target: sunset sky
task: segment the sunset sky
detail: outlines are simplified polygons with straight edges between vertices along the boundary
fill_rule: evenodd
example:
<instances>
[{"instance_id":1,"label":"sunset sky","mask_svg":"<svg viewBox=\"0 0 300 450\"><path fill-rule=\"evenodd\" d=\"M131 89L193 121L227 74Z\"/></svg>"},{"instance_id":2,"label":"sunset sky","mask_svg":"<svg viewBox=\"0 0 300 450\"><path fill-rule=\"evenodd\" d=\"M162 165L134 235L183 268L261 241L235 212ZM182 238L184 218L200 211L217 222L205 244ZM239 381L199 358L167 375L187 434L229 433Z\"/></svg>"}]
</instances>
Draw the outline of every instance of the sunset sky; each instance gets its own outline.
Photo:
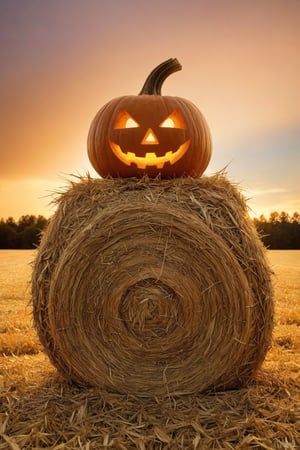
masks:
<instances>
[{"instance_id":1,"label":"sunset sky","mask_svg":"<svg viewBox=\"0 0 300 450\"><path fill-rule=\"evenodd\" d=\"M100 107L114 97L139 93L146 77L155 66L171 57L176 57L184 68L166 80L163 89L163 94L187 98L197 105L207 119L213 138L213 156L206 172L208 176L226 167L229 179L239 184L255 216L263 213L268 216L271 211L300 211L300 0L152 0L148 2L140 0L0 0L1 83L0 160L0 218L11 216L17 219L24 214L42 214L49 217L55 209L49 205L54 192L65 186L71 174L84 174L88 172L97 177L87 157L86 140L91 121Z\"/></svg>"}]
</instances>

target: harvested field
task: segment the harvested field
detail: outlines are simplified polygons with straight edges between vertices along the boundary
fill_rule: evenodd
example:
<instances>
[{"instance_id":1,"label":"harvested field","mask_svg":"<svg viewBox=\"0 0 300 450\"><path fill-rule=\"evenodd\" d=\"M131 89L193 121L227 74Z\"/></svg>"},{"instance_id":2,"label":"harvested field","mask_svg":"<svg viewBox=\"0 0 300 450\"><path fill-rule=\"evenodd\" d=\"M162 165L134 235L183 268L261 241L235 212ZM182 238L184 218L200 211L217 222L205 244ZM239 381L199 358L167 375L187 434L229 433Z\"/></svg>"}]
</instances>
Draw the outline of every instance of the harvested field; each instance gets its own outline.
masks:
<instances>
[{"instance_id":1,"label":"harvested field","mask_svg":"<svg viewBox=\"0 0 300 450\"><path fill-rule=\"evenodd\" d=\"M34 251L11 251L1 250L0 258L0 450L33 449L49 448L54 450L65 449L239 449L300 449L300 251L269 251L268 255L274 272L275 304L275 325L273 346L255 380L247 388L200 395L141 399L131 395L112 394L95 388L85 389L68 384L60 378L44 353L32 326L29 283L31 272L30 262L34 257Z\"/></svg>"}]
</instances>

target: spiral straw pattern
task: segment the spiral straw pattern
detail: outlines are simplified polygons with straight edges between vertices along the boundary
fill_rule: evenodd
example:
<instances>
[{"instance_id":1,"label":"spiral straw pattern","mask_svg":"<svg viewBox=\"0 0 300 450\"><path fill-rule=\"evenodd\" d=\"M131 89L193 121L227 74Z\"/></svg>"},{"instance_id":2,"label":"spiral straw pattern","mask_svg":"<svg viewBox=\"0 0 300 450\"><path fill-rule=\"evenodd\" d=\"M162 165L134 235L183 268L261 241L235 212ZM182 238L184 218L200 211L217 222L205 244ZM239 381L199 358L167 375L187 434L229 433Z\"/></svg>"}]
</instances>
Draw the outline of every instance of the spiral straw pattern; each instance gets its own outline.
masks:
<instances>
[{"instance_id":1,"label":"spiral straw pattern","mask_svg":"<svg viewBox=\"0 0 300 450\"><path fill-rule=\"evenodd\" d=\"M41 340L52 362L65 377L80 384L98 386L109 390L143 396L201 392L206 390L236 387L247 382L262 362L270 344L273 321L273 307L270 274L262 246L247 216L244 201L236 189L221 175L199 179L151 180L94 180L90 178L81 179L59 198L57 211L42 241L35 263L33 275L33 298L35 323Z\"/></svg>"}]
</instances>

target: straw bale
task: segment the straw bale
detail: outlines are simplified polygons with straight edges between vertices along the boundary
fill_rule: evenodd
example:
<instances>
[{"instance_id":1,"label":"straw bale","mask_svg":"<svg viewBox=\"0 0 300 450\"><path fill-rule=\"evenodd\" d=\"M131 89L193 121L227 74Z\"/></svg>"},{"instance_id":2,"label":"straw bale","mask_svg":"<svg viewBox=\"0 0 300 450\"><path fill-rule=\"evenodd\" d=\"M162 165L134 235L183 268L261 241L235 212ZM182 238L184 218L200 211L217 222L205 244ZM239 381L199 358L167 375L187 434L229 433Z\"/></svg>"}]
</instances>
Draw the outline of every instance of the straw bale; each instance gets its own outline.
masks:
<instances>
[{"instance_id":1,"label":"straw bale","mask_svg":"<svg viewBox=\"0 0 300 450\"><path fill-rule=\"evenodd\" d=\"M270 346L273 324L273 300L269 269L263 247L248 216L246 204L238 189L222 173L211 177L166 180L154 179L93 179L89 177L80 177L57 198L57 210L43 237L34 265L32 280L34 320L39 337L51 361L65 378L81 385L89 385L120 393L141 396L190 394L204 391L238 387L248 382L262 363Z\"/></svg>"}]
</instances>

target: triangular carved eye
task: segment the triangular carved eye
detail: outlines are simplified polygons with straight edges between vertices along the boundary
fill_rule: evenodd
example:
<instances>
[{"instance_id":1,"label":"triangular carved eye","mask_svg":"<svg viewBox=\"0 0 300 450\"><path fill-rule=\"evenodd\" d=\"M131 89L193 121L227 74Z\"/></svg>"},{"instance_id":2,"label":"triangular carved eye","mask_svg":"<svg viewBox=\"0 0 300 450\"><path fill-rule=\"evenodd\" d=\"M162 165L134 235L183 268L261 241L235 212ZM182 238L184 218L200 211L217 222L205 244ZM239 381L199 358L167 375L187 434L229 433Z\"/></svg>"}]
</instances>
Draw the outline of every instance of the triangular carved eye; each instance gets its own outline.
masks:
<instances>
[{"instance_id":1,"label":"triangular carved eye","mask_svg":"<svg viewBox=\"0 0 300 450\"><path fill-rule=\"evenodd\" d=\"M179 110L174 110L160 125L160 127L167 128L178 128L185 129L186 127L185 122Z\"/></svg>"},{"instance_id":2,"label":"triangular carved eye","mask_svg":"<svg viewBox=\"0 0 300 450\"><path fill-rule=\"evenodd\" d=\"M114 126L115 129L134 128L136 128L140 126L132 117L127 111L123 110L121 112L120 110L116 118Z\"/></svg>"}]
</instances>

